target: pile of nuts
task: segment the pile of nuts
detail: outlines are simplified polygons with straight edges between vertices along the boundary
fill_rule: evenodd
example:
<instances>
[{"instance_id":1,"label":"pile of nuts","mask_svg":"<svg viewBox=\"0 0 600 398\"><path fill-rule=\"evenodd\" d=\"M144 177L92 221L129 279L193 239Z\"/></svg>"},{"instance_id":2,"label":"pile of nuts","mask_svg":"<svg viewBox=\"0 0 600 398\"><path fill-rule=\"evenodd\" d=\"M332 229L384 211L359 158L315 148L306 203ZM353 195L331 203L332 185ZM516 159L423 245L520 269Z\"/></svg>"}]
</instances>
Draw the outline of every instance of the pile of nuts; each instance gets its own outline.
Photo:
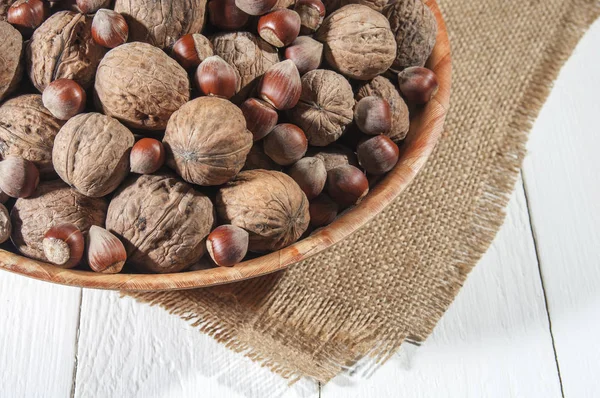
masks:
<instances>
[{"instance_id":1,"label":"pile of nuts","mask_svg":"<svg viewBox=\"0 0 600 398\"><path fill-rule=\"evenodd\" d=\"M127 265L141 272L168 273L203 267L209 262L230 267L253 255L279 250L336 219L339 213L361 201L377 181L397 164L410 123L409 114L431 99L439 87L435 74L424 66L435 44L437 25L431 10L420 0L170 0L169 5L143 0L0 0L0 233L0 244L10 239L21 254L63 268L77 267L103 273L119 273Z\"/></svg>"}]
</instances>

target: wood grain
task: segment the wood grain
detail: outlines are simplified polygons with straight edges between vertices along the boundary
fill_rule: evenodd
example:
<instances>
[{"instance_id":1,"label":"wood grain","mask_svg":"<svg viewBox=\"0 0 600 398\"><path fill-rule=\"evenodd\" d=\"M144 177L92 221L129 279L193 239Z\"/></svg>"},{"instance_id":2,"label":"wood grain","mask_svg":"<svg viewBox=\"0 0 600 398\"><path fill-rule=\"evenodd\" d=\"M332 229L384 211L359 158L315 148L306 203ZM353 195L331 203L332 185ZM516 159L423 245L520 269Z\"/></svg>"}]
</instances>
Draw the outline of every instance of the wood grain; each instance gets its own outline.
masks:
<instances>
[{"instance_id":1,"label":"wood grain","mask_svg":"<svg viewBox=\"0 0 600 398\"><path fill-rule=\"evenodd\" d=\"M449 40L444 21L436 2L431 0L427 3L432 9L438 22L437 42L427 66L437 74L440 87L435 96L411 122L410 131L402 148L399 162L396 166L359 205L344 214L328 226L319 230L303 240L279 251L241 263L231 268L216 268L172 274L155 275L133 274L99 275L87 271L59 269L51 265L26 258L4 250L0 250L0 268L31 277L61 284L103 289L127 291L145 291L196 288L234 282L263 275L285 269L290 265L312 256L345 239L372 219L406 189L424 165L435 146L442 132L449 103L451 84L451 61Z\"/></svg>"}]
</instances>

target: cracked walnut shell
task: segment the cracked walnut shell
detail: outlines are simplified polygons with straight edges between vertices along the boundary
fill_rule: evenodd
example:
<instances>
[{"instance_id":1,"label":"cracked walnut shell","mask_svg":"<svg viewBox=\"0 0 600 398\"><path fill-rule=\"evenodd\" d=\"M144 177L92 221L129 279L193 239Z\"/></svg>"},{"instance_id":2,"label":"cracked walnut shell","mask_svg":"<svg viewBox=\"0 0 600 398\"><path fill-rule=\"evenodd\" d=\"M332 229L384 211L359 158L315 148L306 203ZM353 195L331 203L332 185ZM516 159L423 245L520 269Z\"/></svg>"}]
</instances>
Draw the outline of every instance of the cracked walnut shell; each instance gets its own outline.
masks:
<instances>
[{"instance_id":1,"label":"cracked walnut shell","mask_svg":"<svg viewBox=\"0 0 600 398\"><path fill-rule=\"evenodd\" d=\"M246 122L241 110L229 101L221 98L208 96L198 98L187 103L174 113L168 124L163 142L166 150L167 160L167 165L175 170L185 181L199 185L220 185L230 180L242 169L253 143L253 137L246 127Z\"/></svg>"},{"instance_id":2,"label":"cracked walnut shell","mask_svg":"<svg viewBox=\"0 0 600 398\"><path fill-rule=\"evenodd\" d=\"M35 259L46 261L42 243L45 233L53 226L69 223L73 224L85 234L92 225L103 226L107 209L107 202L101 198L89 198L79 193L74 189L69 187L60 180L55 180L50 182L41 183L33 195L27 198L22 198L17 200L11 212L11 218L13 226L12 239L15 246L22 254Z\"/></svg>"},{"instance_id":3,"label":"cracked walnut shell","mask_svg":"<svg viewBox=\"0 0 600 398\"><path fill-rule=\"evenodd\" d=\"M250 170L239 173L236 178L219 190L216 203L218 215L224 222L243 228L250 233L249 251L260 252L276 251L293 243L298 240L308 227L310 217L307 198L295 181L290 177L280 172L263 170Z\"/></svg>"},{"instance_id":4,"label":"cracked walnut shell","mask_svg":"<svg viewBox=\"0 0 600 398\"><path fill-rule=\"evenodd\" d=\"M129 152L135 141L133 134L124 126L115 119L98 113L86 113L71 118L61 129L56 137L53 150L53 165L60 178L81 193L89 197L101 197L113 192L129 173Z\"/></svg>"},{"instance_id":5,"label":"cracked walnut shell","mask_svg":"<svg viewBox=\"0 0 600 398\"><path fill-rule=\"evenodd\" d=\"M205 241L215 222L214 206L208 197L194 190L192 186L171 175L144 175L137 177L130 177L116 193L109 206L106 224L107 229L118 236L124 244L128 255L128 261L139 269L156 273L164 273L181 271L199 261L205 253Z\"/></svg>"},{"instance_id":6,"label":"cracked walnut shell","mask_svg":"<svg viewBox=\"0 0 600 398\"><path fill-rule=\"evenodd\" d=\"M85 89L91 87L99 62L105 53L105 49L94 41L91 34L92 17L69 11L63 11L53 15L44 22L34 33L27 47L26 56L28 74L35 87L41 92L53 81L62 78L74 80Z\"/></svg>"},{"instance_id":7,"label":"cracked walnut shell","mask_svg":"<svg viewBox=\"0 0 600 398\"><path fill-rule=\"evenodd\" d=\"M168 120L173 113L190 99L189 80L186 71L174 60L158 48L145 43L135 42L119 46L108 52L99 65L95 85L96 99L99 107L105 114L116 118L129 127L145 130L161 130L165 128Z\"/></svg>"}]
</instances>

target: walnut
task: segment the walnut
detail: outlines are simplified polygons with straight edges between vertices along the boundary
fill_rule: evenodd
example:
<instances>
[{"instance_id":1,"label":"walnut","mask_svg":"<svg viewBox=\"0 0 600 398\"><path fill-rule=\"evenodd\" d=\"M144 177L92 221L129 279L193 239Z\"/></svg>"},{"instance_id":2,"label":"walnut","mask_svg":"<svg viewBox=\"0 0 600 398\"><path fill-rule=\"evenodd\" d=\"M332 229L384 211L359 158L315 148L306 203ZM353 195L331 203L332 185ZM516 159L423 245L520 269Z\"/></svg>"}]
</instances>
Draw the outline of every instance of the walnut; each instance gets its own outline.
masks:
<instances>
[{"instance_id":1,"label":"walnut","mask_svg":"<svg viewBox=\"0 0 600 398\"><path fill-rule=\"evenodd\" d=\"M220 189L217 195L216 204L219 217L226 223L232 224L248 231L250 235L249 250L256 252L265 252L278 250L289 245L299 239L307 228L309 223L308 201L305 195L295 181L290 177L280 172L263 170L248 170L238 174L236 178Z\"/></svg>"},{"instance_id":2,"label":"walnut","mask_svg":"<svg viewBox=\"0 0 600 398\"><path fill-rule=\"evenodd\" d=\"M233 100L237 103L243 101L248 95L260 78L266 71L271 66L279 62L279 57L276 49L265 41L249 32L231 32L229 33L221 33L214 35L211 39L214 49L214 53L222 58L236 69L239 75L241 86L239 92Z\"/></svg>"},{"instance_id":3,"label":"walnut","mask_svg":"<svg viewBox=\"0 0 600 398\"><path fill-rule=\"evenodd\" d=\"M361 4L369 7L377 11L381 11L384 7L384 6L388 4L388 0L322 0L326 8L328 15L340 8L349 4Z\"/></svg>"},{"instance_id":4,"label":"walnut","mask_svg":"<svg viewBox=\"0 0 600 398\"><path fill-rule=\"evenodd\" d=\"M293 122L303 129L311 146L325 146L337 140L343 133L345 126L351 123L353 118L354 94L348 81L342 76L335 72L328 70L318 69L306 73L302 78L302 94L299 102L290 112L290 117Z\"/></svg>"},{"instance_id":5,"label":"walnut","mask_svg":"<svg viewBox=\"0 0 600 398\"><path fill-rule=\"evenodd\" d=\"M136 42L122 45L110 51L100 63L96 77L95 90L98 104L104 113L118 119L129 127L147 130L162 130L166 127L169 116L189 100L189 80L186 71L174 60L165 54L162 50L145 43Z\"/></svg>"},{"instance_id":6,"label":"walnut","mask_svg":"<svg viewBox=\"0 0 600 398\"><path fill-rule=\"evenodd\" d=\"M198 262L205 253L205 241L215 222L214 208L209 198L194 190L192 186L171 175L143 175L139 177L130 177L116 193L109 206L106 225L107 229L119 236L123 242L128 253L128 261L141 270L159 273L178 272Z\"/></svg>"},{"instance_id":7,"label":"walnut","mask_svg":"<svg viewBox=\"0 0 600 398\"><path fill-rule=\"evenodd\" d=\"M324 162L326 170L328 171L334 168L348 164L360 168L356 154L349 148L339 144L333 144L326 147L320 148L310 148L307 154L307 156L320 159Z\"/></svg>"},{"instance_id":8,"label":"walnut","mask_svg":"<svg viewBox=\"0 0 600 398\"><path fill-rule=\"evenodd\" d=\"M103 226L107 209L107 202L101 198L89 198L82 195L59 180L41 183L34 194L29 198L17 200L11 212L11 218L13 226L12 240L17 249L25 255L42 261L46 260L42 245L43 237L47 230L56 225L71 223L78 227L82 232L86 233L92 225Z\"/></svg>"},{"instance_id":9,"label":"walnut","mask_svg":"<svg viewBox=\"0 0 600 398\"><path fill-rule=\"evenodd\" d=\"M16 89L21 80L23 71L21 62L21 58L24 50L23 43L23 39L20 33L7 22L0 21L0 36L2 39L0 42L0 102Z\"/></svg>"},{"instance_id":10,"label":"walnut","mask_svg":"<svg viewBox=\"0 0 600 398\"><path fill-rule=\"evenodd\" d=\"M200 185L220 185L230 180L240 171L244 164L253 142L252 134L246 129L245 119L240 109L227 100L216 97L200 97L186 104L173 114L168 124L163 142L167 153L167 165L175 170L185 181Z\"/></svg>"},{"instance_id":11,"label":"walnut","mask_svg":"<svg viewBox=\"0 0 600 398\"><path fill-rule=\"evenodd\" d=\"M315 39L324 43L324 54L327 61L334 69L351 78L362 80L368 80L386 71L392 64L396 56L396 43L388 21L383 15L364 5L352 4L341 8L327 17L315 35Z\"/></svg>"},{"instance_id":12,"label":"walnut","mask_svg":"<svg viewBox=\"0 0 600 398\"><path fill-rule=\"evenodd\" d=\"M436 41L437 29L437 22L431 10L420 0L410 0L408 1L399 1L384 8L383 13L389 20L391 29L395 36L397 44L397 54L392 66L395 71L399 71L408 67L415 66L424 66L433 49Z\"/></svg>"},{"instance_id":13,"label":"walnut","mask_svg":"<svg viewBox=\"0 0 600 398\"><path fill-rule=\"evenodd\" d=\"M164 49L171 48L177 39L188 33L200 33L204 27L206 6L207 0L116 0L114 10L125 17L129 27L129 37L131 42L145 42Z\"/></svg>"},{"instance_id":14,"label":"walnut","mask_svg":"<svg viewBox=\"0 0 600 398\"><path fill-rule=\"evenodd\" d=\"M92 17L69 11L55 13L49 18L35 31L27 48L26 57L28 74L35 87L42 92L49 83L60 78L66 78L74 80L85 89L91 87L99 62L105 53L105 49L93 41L91 33Z\"/></svg>"},{"instance_id":15,"label":"walnut","mask_svg":"<svg viewBox=\"0 0 600 398\"><path fill-rule=\"evenodd\" d=\"M63 124L63 122L53 117L51 113L43 106L41 95L30 94L17 97L4 102L0 107L0 158L4 158L10 155L20 156L35 163L44 179L55 175L52 160L52 148L55 137Z\"/></svg>"},{"instance_id":16,"label":"walnut","mask_svg":"<svg viewBox=\"0 0 600 398\"><path fill-rule=\"evenodd\" d=\"M8 10L10 7L16 0L0 0L0 21L6 21L7 17Z\"/></svg>"},{"instance_id":17,"label":"walnut","mask_svg":"<svg viewBox=\"0 0 600 398\"><path fill-rule=\"evenodd\" d=\"M385 99L390 105L392 112L392 126L390 130L386 135L395 142L403 140L406 136L408 132L410 123L409 118L409 110L407 105L399 93L395 85L389 80L384 77L378 76L369 82L363 84L359 89L355 97L356 101L368 96L376 96Z\"/></svg>"},{"instance_id":18,"label":"walnut","mask_svg":"<svg viewBox=\"0 0 600 398\"><path fill-rule=\"evenodd\" d=\"M133 134L124 126L115 119L98 113L87 113L78 115L70 119L61 129L55 139L53 154L53 165L59 176L67 183L81 193L89 197L102 197L115 190L129 173L129 154L135 140Z\"/></svg>"},{"instance_id":19,"label":"walnut","mask_svg":"<svg viewBox=\"0 0 600 398\"><path fill-rule=\"evenodd\" d=\"M262 140L257 142L255 142L247 156L246 162L242 170L252 170L256 169L273 170L281 170L281 166L277 164L264 152Z\"/></svg>"}]
</instances>

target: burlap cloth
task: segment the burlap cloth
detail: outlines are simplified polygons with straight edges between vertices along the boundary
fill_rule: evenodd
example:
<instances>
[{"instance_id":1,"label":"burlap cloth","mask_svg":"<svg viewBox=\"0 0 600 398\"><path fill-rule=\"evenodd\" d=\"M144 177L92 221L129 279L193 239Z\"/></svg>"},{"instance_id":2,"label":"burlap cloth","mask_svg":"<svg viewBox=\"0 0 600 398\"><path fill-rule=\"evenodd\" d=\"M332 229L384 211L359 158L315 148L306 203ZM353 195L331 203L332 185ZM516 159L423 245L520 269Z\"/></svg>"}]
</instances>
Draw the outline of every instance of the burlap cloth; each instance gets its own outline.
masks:
<instances>
[{"instance_id":1,"label":"burlap cloth","mask_svg":"<svg viewBox=\"0 0 600 398\"><path fill-rule=\"evenodd\" d=\"M422 341L428 336L458 292L469 272L489 246L505 216L504 208L512 191L525 151L527 134L560 68L584 32L600 13L600 0L439 0L450 33L453 61L453 90L446 130L434 154L411 187L372 222L348 239L328 251L296 265L286 272L245 282L209 289L164 293L136 294L137 299L164 306L237 352L241 352L285 377L293 379L306 376L325 382L365 355L382 361L396 351L404 340Z\"/></svg>"}]
</instances>

